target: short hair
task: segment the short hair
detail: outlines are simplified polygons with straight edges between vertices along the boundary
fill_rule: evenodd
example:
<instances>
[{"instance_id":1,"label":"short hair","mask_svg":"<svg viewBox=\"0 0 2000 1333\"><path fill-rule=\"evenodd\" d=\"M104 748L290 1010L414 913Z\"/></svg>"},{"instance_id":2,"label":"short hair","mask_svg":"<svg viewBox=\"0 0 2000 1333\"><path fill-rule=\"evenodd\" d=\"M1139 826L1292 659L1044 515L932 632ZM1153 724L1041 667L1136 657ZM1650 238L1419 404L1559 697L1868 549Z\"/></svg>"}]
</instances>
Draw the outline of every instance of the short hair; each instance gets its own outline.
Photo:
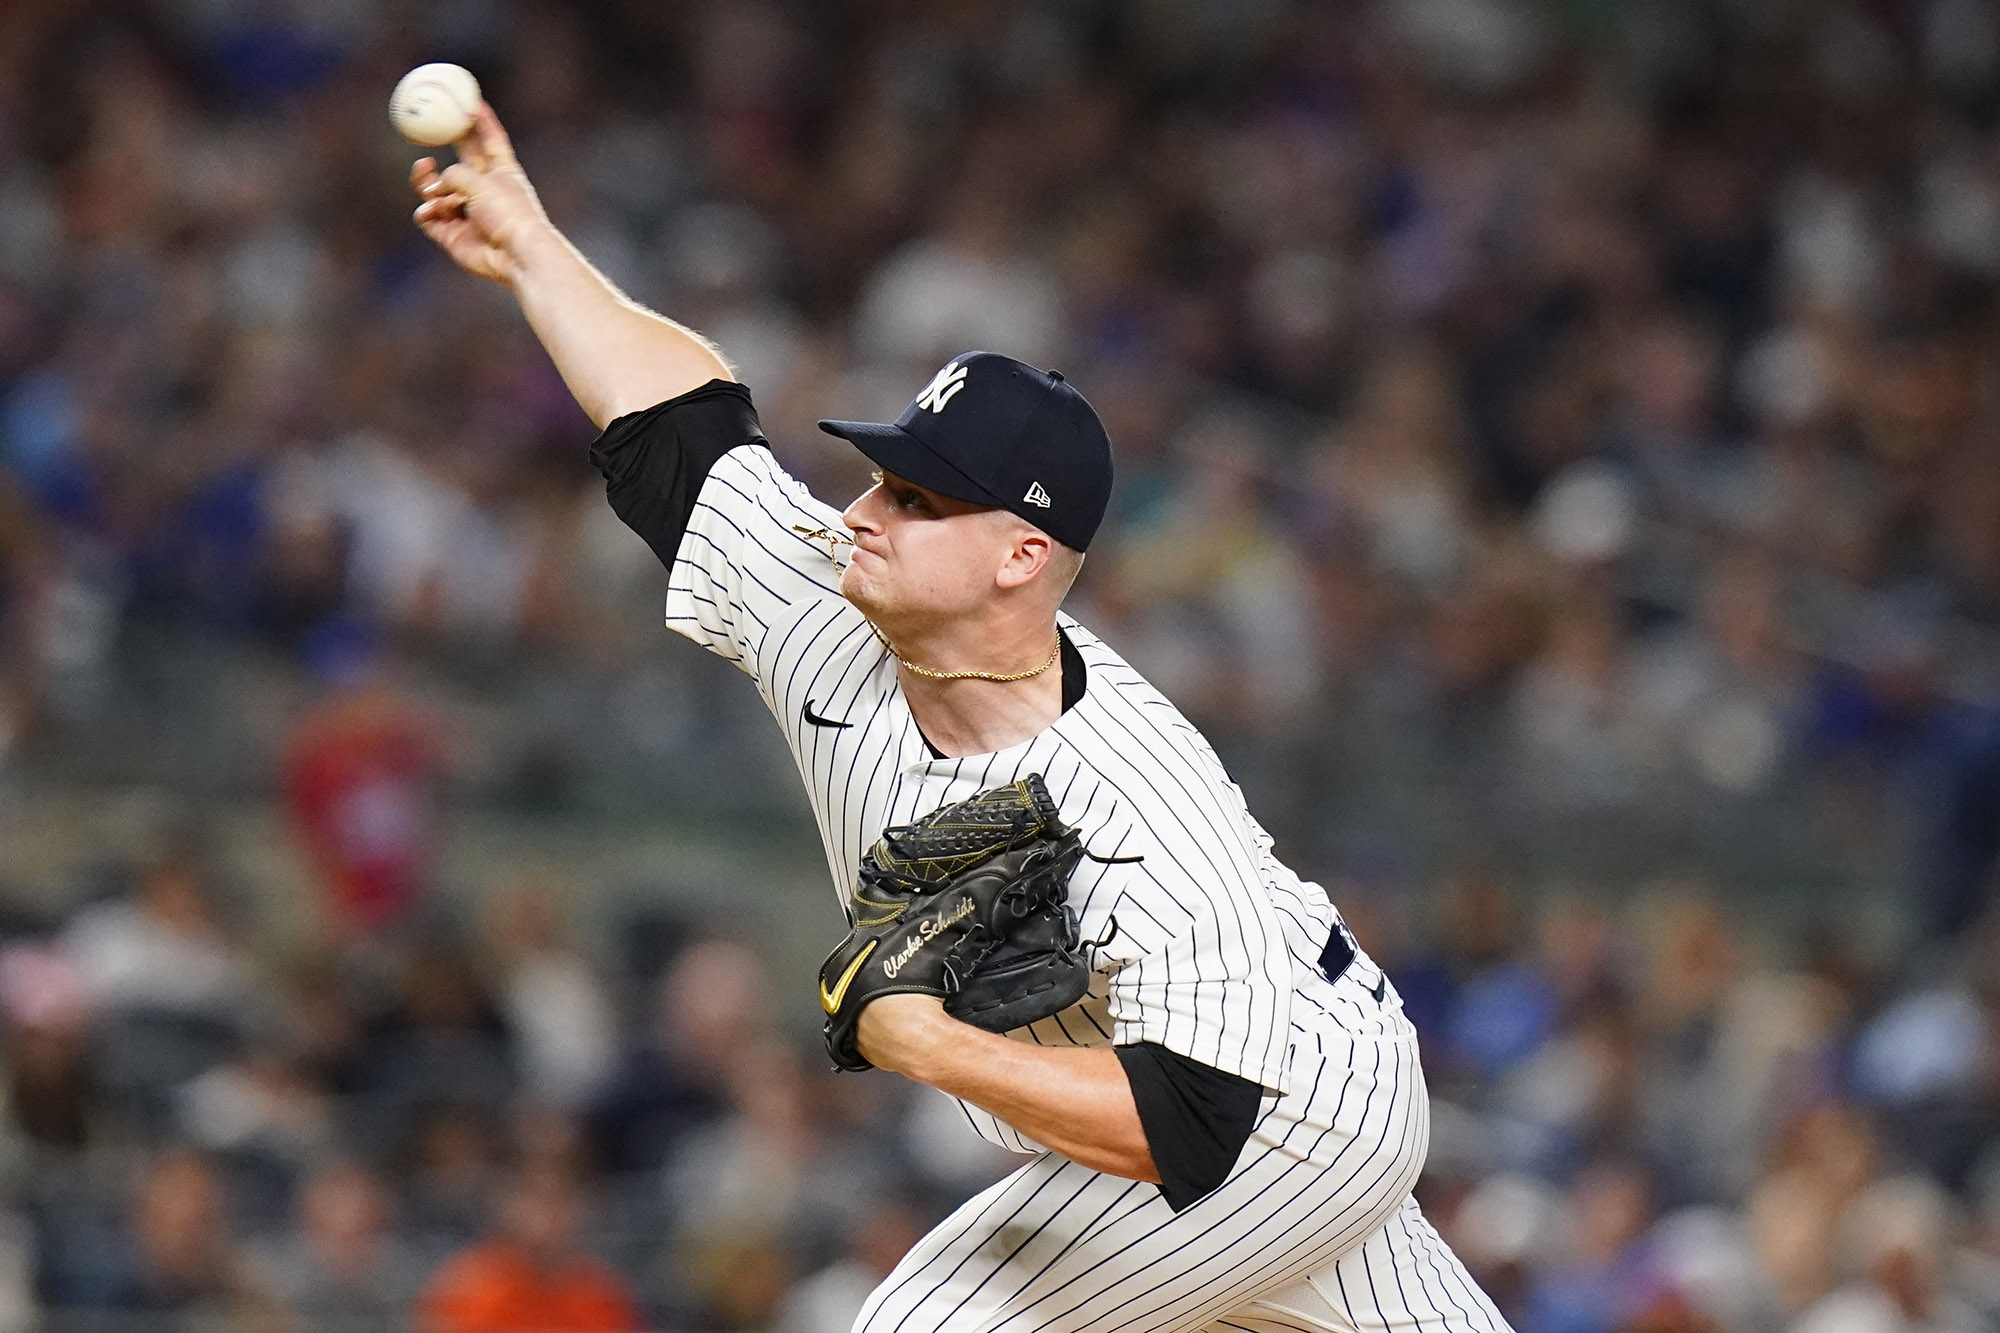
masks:
<instances>
[{"instance_id":1,"label":"short hair","mask_svg":"<svg viewBox=\"0 0 2000 1333\"><path fill-rule=\"evenodd\" d=\"M1059 600L1069 592L1079 574L1085 558L1085 553L1059 542L1053 542L1053 551L1048 563Z\"/></svg>"}]
</instances>

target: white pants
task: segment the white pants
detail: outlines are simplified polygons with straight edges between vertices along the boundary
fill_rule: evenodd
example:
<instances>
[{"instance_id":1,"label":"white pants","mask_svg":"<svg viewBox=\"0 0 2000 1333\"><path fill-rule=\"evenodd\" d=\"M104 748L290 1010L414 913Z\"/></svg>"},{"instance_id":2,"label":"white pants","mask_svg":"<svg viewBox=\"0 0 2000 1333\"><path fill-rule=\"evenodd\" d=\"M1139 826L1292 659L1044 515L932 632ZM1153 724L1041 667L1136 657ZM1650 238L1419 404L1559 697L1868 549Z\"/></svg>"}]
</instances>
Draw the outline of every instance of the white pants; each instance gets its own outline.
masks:
<instances>
[{"instance_id":1,"label":"white pants","mask_svg":"<svg viewBox=\"0 0 2000 1333\"><path fill-rule=\"evenodd\" d=\"M1441 1330L1506 1333L1507 1325L1409 1197L1428 1148L1429 1109L1413 1033L1392 993L1382 1002L1350 972L1325 1011L1294 1027L1290 1094L1268 1104L1233 1174L1221 1187L1176 1215L1154 1186L1100 1173L1047 1153L971 1199L918 1243L868 1300L854 1333L1155 1333L1166 1330Z\"/></svg>"}]
</instances>

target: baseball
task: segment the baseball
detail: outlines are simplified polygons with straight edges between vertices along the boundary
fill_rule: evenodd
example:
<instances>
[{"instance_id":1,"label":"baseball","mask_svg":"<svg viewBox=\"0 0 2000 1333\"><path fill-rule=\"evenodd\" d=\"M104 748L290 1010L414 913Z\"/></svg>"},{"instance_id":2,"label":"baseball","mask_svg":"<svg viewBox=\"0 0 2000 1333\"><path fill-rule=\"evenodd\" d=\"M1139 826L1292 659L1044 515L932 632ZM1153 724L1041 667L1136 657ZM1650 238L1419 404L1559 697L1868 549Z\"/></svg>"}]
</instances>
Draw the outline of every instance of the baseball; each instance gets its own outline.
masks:
<instances>
[{"instance_id":1,"label":"baseball","mask_svg":"<svg viewBox=\"0 0 2000 1333\"><path fill-rule=\"evenodd\" d=\"M418 145L437 146L455 142L468 134L481 98L479 86L471 71L452 63L430 63L413 68L397 84L390 100L390 119L402 137Z\"/></svg>"}]
</instances>

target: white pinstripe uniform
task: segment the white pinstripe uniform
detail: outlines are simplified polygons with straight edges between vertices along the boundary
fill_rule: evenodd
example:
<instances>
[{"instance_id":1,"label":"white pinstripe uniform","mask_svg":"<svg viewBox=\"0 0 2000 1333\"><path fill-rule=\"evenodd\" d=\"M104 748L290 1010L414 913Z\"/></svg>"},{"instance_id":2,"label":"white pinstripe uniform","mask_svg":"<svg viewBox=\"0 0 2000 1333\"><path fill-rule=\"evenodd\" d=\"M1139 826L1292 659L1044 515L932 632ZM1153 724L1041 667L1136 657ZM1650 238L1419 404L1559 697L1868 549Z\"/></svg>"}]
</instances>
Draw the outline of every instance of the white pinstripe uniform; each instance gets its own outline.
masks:
<instances>
[{"instance_id":1,"label":"white pinstripe uniform","mask_svg":"<svg viewBox=\"0 0 2000 1333\"><path fill-rule=\"evenodd\" d=\"M725 452L704 480L671 571L666 623L749 673L785 732L815 810L833 882L843 896L880 831L997 784L1040 772L1066 820L1097 856L1144 859L1115 865L1083 861L1069 885L1096 973L1085 1001L1014 1036L1061 1046L1153 1043L1265 1088L1255 1128L1227 1181L1176 1215L1153 1185L1103 1174L1042 1150L976 1107L964 1108L982 1135L1036 1159L972 1199L918 1244L869 1301L856 1333L927 1333L931 1330L1387 1329L1501 1330L1507 1327L1409 1197L1428 1146L1428 1107L1413 1031L1379 969L1363 954L1331 983L1317 962L1338 917L1324 892L1283 866L1203 737L1113 651L1066 616L1059 623L1087 669L1085 696L1030 741L993 754L941 760L926 745L899 686L896 663L860 613L839 596L832 545L801 530L843 531L839 514L811 497L758 441Z\"/></svg>"}]
</instances>

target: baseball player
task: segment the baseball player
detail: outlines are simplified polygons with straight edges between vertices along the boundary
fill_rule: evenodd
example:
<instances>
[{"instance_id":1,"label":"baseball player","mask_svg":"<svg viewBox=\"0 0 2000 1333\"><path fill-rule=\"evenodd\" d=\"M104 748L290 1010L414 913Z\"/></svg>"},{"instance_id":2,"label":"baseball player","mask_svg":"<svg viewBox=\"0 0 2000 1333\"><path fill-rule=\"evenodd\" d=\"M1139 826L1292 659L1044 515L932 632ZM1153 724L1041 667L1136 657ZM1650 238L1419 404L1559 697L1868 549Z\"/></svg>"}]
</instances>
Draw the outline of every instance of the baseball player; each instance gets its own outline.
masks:
<instances>
[{"instance_id":1,"label":"baseball player","mask_svg":"<svg viewBox=\"0 0 2000 1333\"><path fill-rule=\"evenodd\" d=\"M1034 1157L926 1235L871 1297L857 1331L1505 1329L1505 1324L1410 1197L1427 1149L1428 1107L1413 1031L1383 973L1357 949L1323 891L1283 866L1202 736L1110 648L1058 609L1103 514L1111 483L1110 447L1094 410L1063 378L990 353L966 353L941 369L894 424L821 422L878 464L877 483L839 513L783 472L764 442L750 396L709 341L627 300L549 224L491 109L483 106L457 165L414 164L418 224L460 267L508 286L583 409L603 430L592 451L617 514L647 540L670 572L666 624L749 674L786 735L814 808L834 884L844 895L881 832L994 786L1039 773L1067 825L1082 830L1090 853L1068 883L1094 973L1083 1001L1024 1030L998 1036L952 1019L930 995L886 994L860 1010L855 1040L866 1059L954 1095L983 1135Z\"/></svg>"}]
</instances>

